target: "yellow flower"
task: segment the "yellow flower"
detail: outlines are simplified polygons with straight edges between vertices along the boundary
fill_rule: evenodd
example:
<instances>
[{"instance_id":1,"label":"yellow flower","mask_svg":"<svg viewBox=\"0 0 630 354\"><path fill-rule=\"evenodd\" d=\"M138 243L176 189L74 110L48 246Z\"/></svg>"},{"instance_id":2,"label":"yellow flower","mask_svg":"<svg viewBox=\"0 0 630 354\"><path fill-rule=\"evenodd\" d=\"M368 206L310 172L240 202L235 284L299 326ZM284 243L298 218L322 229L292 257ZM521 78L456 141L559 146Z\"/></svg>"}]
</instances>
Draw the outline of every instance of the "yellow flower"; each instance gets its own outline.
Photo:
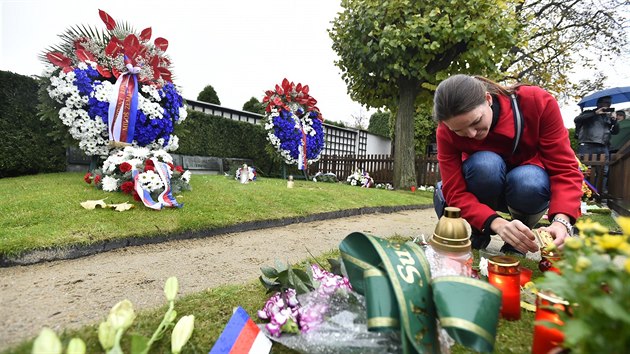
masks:
<instances>
[{"instance_id":1,"label":"yellow flower","mask_svg":"<svg viewBox=\"0 0 630 354\"><path fill-rule=\"evenodd\" d=\"M85 354L86 352L86 345L82 339L78 338L73 338L69 343L66 352L66 354Z\"/></svg>"},{"instance_id":2,"label":"yellow flower","mask_svg":"<svg viewBox=\"0 0 630 354\"><path fill-rule=\"evenodd\" d=\"M570 237L565 240L565 246L574 250L580 249L582 245L582 241L579 238L575 237Z\"/></svg>"},{"instance_id":3,"label":"yellow flower","mask_svg":"<svg viewBox=\"0 0 630 354\"><path fill-rule=\"evenodd\" d=\"M630 273L630 259L626 259L625 263L624 264L625 271L628 273Z\"/></svg>"},{"instance_id":4,"label":"yellow flower","mask_svg":"<svg viewBox=\"0 0 630 354\"><path fill-rule=\"evenodd\" d=\"M168 301L174 301L177 295L178 291L178 282L177 278L173 276L174 277L169 277L166 282L164 288L164 292L166 297Z\"/></svg>"},{"instance_id":5,"label":"yellow flower","mask_svg":"<svg viewBox=\"0 0 630 354\"><path fill-rule=\"evenodd\" d=\"M111 309L108 317L108 321L112 327L116 331L120 329L125 330L130 327L134 320L136 316L133 308L133 304L128 300L123 300L118 303Z\"/></svg>"},{"instance_id":6,"label":"yellow flower","mask_svg":"<svg viewBox=\"0 0 630 354\"><path fill-rule=\"evenodd\" d=\"M593 222L590 218L586 220L578 220L575 225L580 231L580 235L602 235L608 232L608 229L597 222Z\"/></svg>"},{"instance_id":7,"label":"yellow flower","mask_svg":"<svg viewBox=\"0 0 630 354\"><path fill-rule=\"evenodd\" d=\"M592 264L590 259L586 257L582 256L581 256L579 257L578 257L575 268L575 271L578 272L578 273L587 268Z\"/></svg>"},{"instance_id":8,"label":"yellow flower","mask_svg":"<svg viewBox=\"0 0 630 354\"><path fill-rule=\"evenodd\" d=\"M620 217L616 220L620 227L621 227L623 234L627 236L630 235L630 217Z\"/></svg>"},{"instance_id":9,"label":"yellow flower","mask_svg":"<svg viewBox=\"0 0 630 354\"><path fill-rule=\"evenodd\" d=\"M181 318L176 324L172 332L171 339L171 351L174 353L180 353L183 346L187 343L191 336L194 328L194 315L189 315Z\"/></svg>"},{"instance_id":10,"label":"yellow flower","mask_svg":"<svg viewBox=\"0 0 630 354\"><path fill-rule=\"evenodd\" d=\"M625 255L630 257L630 243L627 242L627 239L626 242L625 242L618 247L618 249L621 253L625 254Z\"/></svg>"},{"instance_id":11,"label":"yellow flower","mask_svg":"<svg viewBox=\"0 0 630 354\"><path fill-rule=\"evenodd\" d=\"M617 250L625 241L623 237L614 235L604 234L606 235L595 237L596 244L600 247L605 251L612 250Z\"/></svg>"},{"instance_id":12,"label":"yellow flower","mask_svg":"<svg viewBox=\"0 0 630 354\"><path fill-rule=\"evenodd\" d=\"M43 328L33 344L32 351L33 354L40 354L38 353L47 354L61 354L63 349L62 344L60 340L57 336L55 332L48 328Z\"/></svg>"}]
</instances>

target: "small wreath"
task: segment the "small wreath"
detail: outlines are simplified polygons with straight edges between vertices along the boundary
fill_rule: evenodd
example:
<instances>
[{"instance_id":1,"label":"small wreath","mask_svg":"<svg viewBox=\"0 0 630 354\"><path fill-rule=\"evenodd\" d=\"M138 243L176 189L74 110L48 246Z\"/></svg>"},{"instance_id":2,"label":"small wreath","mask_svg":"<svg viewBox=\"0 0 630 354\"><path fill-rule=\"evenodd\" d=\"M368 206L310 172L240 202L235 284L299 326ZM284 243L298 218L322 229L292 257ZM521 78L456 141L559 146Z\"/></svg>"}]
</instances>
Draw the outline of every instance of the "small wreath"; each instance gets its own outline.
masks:
<instances>
[{"instance_id":1,"label":"small wreath","mask_svg":"<svg viewBox=\"0 0 630 354\"><path fill-rule=\"evenodd\" d=\"M266 104L266 121L265 128L267 132L267 139L281 156L287 164L296 164L300 170L305 170L309 164L318 160L324 147L324 139L323 118L319 110L315 105L317 101L309 94L309 87L300 83L296 85L285 78L281 85L276 85L274 90L266 91L266 95L263 100L263 104Z\"/></svg>"}]
</instances>

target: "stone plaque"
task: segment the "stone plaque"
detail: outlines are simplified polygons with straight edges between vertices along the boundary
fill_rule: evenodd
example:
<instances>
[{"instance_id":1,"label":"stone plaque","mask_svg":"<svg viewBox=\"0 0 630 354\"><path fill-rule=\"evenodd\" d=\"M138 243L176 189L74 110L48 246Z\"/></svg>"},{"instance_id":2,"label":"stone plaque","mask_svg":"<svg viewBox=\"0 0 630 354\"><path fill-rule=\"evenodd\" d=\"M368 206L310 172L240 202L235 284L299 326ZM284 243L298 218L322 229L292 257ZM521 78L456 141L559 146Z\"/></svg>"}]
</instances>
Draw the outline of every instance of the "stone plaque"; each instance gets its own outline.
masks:
<instances>
[{"instance_id":1,"label":"stone plaque","mask_svg":"<svg viewBox=\"0 0 630 354\"><path fill-rule=\"evenodd\" d=\"M182 165L184 169L188 169L193 173L223 174L222 160L216 157L194 156L182 156L183 161Z\"/></svg>"}]
</instances>

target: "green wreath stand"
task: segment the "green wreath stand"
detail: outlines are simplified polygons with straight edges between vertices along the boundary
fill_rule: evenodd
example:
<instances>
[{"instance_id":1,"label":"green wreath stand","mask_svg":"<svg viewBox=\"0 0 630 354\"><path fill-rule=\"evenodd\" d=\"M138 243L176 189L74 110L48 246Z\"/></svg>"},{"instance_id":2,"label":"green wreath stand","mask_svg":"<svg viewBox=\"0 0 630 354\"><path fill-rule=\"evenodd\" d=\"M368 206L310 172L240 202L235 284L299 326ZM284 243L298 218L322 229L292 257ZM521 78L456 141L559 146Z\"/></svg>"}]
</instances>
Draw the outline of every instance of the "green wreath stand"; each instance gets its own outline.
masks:
<instances>
[{"instance_id":1,"label":"green wreath stand","mask_svg":"<svg viewBox=\"0 0 630 354\"><path fill-rule=\"evenodd\" d=\"M437 320L455 341L465 346L480 352L493 352L501 301L501 292L490 284L479 280L458 276L445 276L431 280L429 264L421 247L412 242L402 243L391 242L374 236L356 232L347 236L340 245L341 256L351 284L355 291L365 296L368 322L368 330L373 331L400 331L403 353L440 353L440 347L437 332Z\"/></svg>"}]
</instances>

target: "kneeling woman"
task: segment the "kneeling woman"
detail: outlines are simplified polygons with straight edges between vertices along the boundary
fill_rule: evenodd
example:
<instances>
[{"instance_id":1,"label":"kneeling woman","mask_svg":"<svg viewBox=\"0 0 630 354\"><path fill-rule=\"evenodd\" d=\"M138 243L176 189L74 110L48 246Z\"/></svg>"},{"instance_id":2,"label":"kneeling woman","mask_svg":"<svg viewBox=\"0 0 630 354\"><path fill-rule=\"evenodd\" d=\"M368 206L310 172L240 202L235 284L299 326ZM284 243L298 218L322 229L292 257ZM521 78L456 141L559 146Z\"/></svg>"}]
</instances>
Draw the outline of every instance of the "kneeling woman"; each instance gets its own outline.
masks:
<instances>
[{"instance_id":1,"label":"kneeling woman","mask_svg":"<svg viewBox=\"0 0 630 354\"><path fill-rule=\"evenodd\" d=\"M503 250L515 249L522 253L538 251L538 247L531 229L547 211L551 222L547 230L554 238L554 244L562 246L565 238L571 236L571 226L579 215L580 207L582 176L556 101L551 95L539 87L520 85L504 87L484 78L465 75L455 75L439 83L434 98L434 118L438 121L437 136L438 158L444 198L448 205L460 208L462 215L473 227L473 248L484 248L489 244L491 234L498 234L505 243ZM510 212L512 220L502 219L495 211ZM517 101L513 103L512 94Z\"/></svg>"}]
</instances>

